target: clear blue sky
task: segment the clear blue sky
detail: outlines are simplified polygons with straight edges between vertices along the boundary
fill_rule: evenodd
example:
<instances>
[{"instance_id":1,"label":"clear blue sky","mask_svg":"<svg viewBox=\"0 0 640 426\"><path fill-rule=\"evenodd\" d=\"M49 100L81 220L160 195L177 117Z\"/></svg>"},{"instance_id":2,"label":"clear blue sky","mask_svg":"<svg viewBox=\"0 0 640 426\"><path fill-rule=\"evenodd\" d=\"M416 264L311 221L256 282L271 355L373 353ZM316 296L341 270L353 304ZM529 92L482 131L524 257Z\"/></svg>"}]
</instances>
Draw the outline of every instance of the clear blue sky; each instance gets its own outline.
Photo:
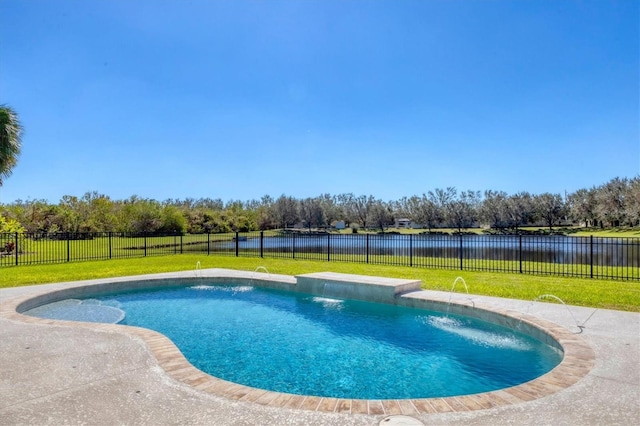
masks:
<instances>
[{"instance_id":1,"label":"clear blue sky","mask_svg":"<svg viewBox=\"0 0 640 426\"><path fill-rule=\"evenodd\" d=\"M640 87L639 44L640 2L636 0L463 0L277 1L79 0L31 1L0 0L0 101L15 108L25 128L22 154L12 174L0 189L0 202L43 198L56 204L63 195L80 195L93 190L119 200L133 195L156 199L200 197L245 200L284 194L299 198L352 192L391 201L451 185L459 189L563 193L602 184L617 176L630 178L640 174Z\"/></svg>"}]
</instances>

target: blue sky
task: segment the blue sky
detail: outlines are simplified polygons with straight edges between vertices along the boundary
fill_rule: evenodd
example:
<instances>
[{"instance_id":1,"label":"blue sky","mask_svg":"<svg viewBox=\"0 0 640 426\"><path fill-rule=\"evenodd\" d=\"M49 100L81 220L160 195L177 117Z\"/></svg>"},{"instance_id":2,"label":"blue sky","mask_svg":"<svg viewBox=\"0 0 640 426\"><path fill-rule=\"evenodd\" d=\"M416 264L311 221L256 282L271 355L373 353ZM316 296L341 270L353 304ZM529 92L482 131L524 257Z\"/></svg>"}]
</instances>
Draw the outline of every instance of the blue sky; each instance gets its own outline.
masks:
<instances>
[{"instance_id":1,"label":"blue sky","mask_svg":"<svg viewBox=\"0 0 640 426\"><path fill-rule=\"evenodd\" d=\"M501 190L511 194L521 191L565 193L640 174L640 2L633 0L457 0L227 1L127 0L0 0L0 102L15 108L25 128L22 153L17 166L0 191L0 203L42 198L55 203L63 196L96 191L117 200L136 196L156 199L200 197L243 200L285 194L300 198L352 192L391 201L451 185L459 190Z\"/></svg>"}]
</instances>

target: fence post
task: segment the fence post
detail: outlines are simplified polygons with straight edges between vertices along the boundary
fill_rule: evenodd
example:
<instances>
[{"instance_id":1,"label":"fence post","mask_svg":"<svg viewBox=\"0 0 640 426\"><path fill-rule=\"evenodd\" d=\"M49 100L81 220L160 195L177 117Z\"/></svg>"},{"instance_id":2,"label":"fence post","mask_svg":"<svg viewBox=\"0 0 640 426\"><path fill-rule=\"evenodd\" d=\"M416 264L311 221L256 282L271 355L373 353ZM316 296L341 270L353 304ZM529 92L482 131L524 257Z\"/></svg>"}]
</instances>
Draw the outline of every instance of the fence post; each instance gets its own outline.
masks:
<instances>
[{"instance_id":1,"label":"fence post","mask_svg":"<svg viewBox=\"0 0 640 426\"><path fill-rule=\"evenodd\" d=\"M295 240L296 234L294 233L291 235L293 236L292 243L292 258L295 259Z\"/></svg>"},{"instance_id":2,"label":"fence post","mask_svg":"<svg viewBox=\"0 0 640 426\"><path fill-rule=\"evenodd\" d=\"M108 239L109 255L109 259L112 259L112 233L110 230L108 233Z\"/></svg>"},{"instance_id":3,"label":"fence post","mask_svg":"<svg viewBox=\"0 0 640 426\"><path fill-rule=\"evenodd\" d=\"M67 241L67 262L70 262L70 233L68 232L66 233Z\"/></svg>"},{"instance_id":4,"label":"fence post","mask_svg":"<svg viewBox=\"0 0 640 426\"><path fill-rule=\"evenodd\" d=\"M239 255L239 233L237 230L235 233L235 256L238 257Z\"/></svg>"},{"instance_id":5,"label":"fence post","mask_svg":"<svg viewBox=\"0 0 640 426\"><path fill-rule=\"evenodd\" d=\"M413 235L411 234L409 234L409 255L410 259L409 266L412 267L413 265L412 258L413 260Z\"/></svg>"},{"instance_id":6,"label":"fence post","mask_svg":"<svg viewBox=\"0 0 640 426\"><path fill-rule=\"evenodd\" d=\"M366 234L366 262L368 265L369 261L369 234Z\"/></svg>"},{"instance_id":7,"label":"fence post","mask_svg":"<svg viewBox=\"0 0 640 426\"><path fill-rule=\"evenodd\" d=\"M144 248L144 255L146 258L147 254L147 241L146 232L143 232Z\"/></svg>"},{"instance_id":8,"label":"fence post","mask_svg":"<svg viewBox=\"0 0 640 426\"><path fill-rule=\"evenodd\" d=\"M327 260L329 263L330 259L330 233L327 233Z\"/></svg>"},{"instance_id":9,"label":"fence post","mask_svg":"<svg viewBox=\"0 0 640 426\"><path fill-rule=\"evenodd\" d=\"M590 235L590 277L593 278L593 239L593 235Z\"/></svg>"},{"instance_id":10,"label":"fence post","mask_svg":"<svg viewBox=\"0 0 640 426\"><path fill-rule=\"evenodd\" d=\"M184 235L180 234L180 254L183 254L183 236Z\"/></svg>"},{"instance_id":11,"label":"fence post","mask_svg":"<svg viewBox=\"0 0 640 426\"><path fill-rule=\"evenodd\" d=\"M463 270L463 240L462 233L460 233L459 238L459 252L460 266L460 270Z\"/></svg>"},{"instance_id":12,"label":"fence post","mask_svg":"<svg viewBox=\"0 0 640 426\"><path fill-rule=\"evenodd\" d=\"M19 260L18 253L19 249L18 244L19 239L18 236L18 232L16 232L15 235L15 242L14 246L15 256L15 265L18 266L19 264Z\"/></svg>"},{"instance_id":13,"label":"fence post","mask_svg":"<svg viewBox=\"0 0 640 426\"><path fill-rule=\"evenodd\" d=\"M262 229L260 232L260 257L263 258L263 246L264 236L264 232Z\"/></svg>"},{"instance_id":14,"label":"fence post","mask_svg":"<svg viewBox=\"0 0 640 426\"><path fill-rule=\"evenodd\" d=\"M519 271L522 275L523 272L522 263L522 234L520 234L519 237Z\"/></svg>"},{"instance_id":15,"label":"fence post","mask_svg":"<svg viewBox=\"0 0 640 426\"><path fill-rule=\"evenodd\" d=\"M210 255L210 233L211 232L207 231L207 255Z\"/></svg>"}]
</instances>

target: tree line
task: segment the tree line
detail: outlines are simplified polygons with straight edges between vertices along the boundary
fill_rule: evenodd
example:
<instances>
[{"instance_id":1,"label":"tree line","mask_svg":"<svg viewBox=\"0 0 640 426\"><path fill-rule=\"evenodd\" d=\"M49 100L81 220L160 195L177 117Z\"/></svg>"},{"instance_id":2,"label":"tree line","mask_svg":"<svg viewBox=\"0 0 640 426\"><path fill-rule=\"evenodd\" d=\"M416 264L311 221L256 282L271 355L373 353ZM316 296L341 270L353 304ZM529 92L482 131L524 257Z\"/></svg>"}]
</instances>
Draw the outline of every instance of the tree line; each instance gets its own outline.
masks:
<instances>
[{"instance_id":1,"label":"tree line","mask_svg":"<svg viewBox=\"0 0 640 426\"><path fill-rule=\"evenodd\" d=\"M548 227L576 225L594 227L640 226L640 175L630 179L617 177L602 185L564 195L551 193L533 194L522 192L510 195L502 191L459 191L455 188L435 189L422 194L391 201L383 201L371 195L356 195L349 193L334 195L327 194L301 199L283 195L275 199L267 195L258 200L224 202L219 199L169 199L161 201L133 196L123 200L112 200L109 196L95 192L89 192L80 197L65 195L56 205L43 200L16 201L8 204L0 204L0 232L65 232L198 233L241 232L298 227L313 229L328 229L341 221L346 227L385 230L399 219L406 219L428 231L444 228L454 228L460 232L469 228L482 226L499 232L514 233L526 226L541 226Z\"/></svg>"}]
</instances>

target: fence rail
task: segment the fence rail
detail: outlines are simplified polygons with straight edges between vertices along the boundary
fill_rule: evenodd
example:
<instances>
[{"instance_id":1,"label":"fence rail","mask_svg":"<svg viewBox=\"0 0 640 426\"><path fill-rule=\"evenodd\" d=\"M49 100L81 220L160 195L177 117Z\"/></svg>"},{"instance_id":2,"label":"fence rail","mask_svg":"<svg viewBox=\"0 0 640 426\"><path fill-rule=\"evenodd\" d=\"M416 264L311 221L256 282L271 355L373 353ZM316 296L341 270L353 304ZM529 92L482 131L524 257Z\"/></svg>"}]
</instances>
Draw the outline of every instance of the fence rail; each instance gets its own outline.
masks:
<instances>
[{"instance_id":1,"label":"fence rail","mask_svg":"<svg viewBox=\"0 0 640 426\"><path fill-rule=\"evenodd\" d=\"M470 235L337 234L321 233L274 232L270 231L215 234L141 234L108 232L96 233L0 233L0 267L94 260L194 253L213 254L243 257L268 257L392 265L414 267L554 275L625 280L640 280L640 238L616 238L514 235L510 236Z\"/></svg>"}]
</instances>

